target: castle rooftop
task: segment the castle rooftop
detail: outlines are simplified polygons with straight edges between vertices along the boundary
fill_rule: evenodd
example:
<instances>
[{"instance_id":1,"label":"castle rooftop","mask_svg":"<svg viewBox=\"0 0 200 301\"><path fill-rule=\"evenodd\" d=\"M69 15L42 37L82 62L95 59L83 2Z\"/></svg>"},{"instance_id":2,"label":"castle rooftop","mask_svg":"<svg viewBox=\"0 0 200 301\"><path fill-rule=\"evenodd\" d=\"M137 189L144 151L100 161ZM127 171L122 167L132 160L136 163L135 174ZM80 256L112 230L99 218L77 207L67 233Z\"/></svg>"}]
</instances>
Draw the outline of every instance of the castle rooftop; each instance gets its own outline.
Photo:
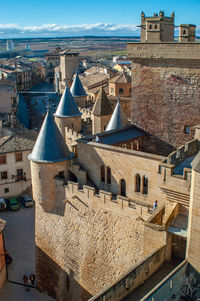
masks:
<instances>
[{"instance_id":1,"label":"castle rooftop","mask_svg":"<svg viewBox=\"0 0 200 301\"><path fill-rule=\"evenodd\" d=\"M122 110L119 100L118 100L117 104L111 117L106 129L106 131L108 131L121 128L126 126L128 125L128 121L123 111Z\"/></svg>"},{"instance_id":2,"label":"castle rooftop","mask_svg":"<svg viewBox=\"0 0 200 301\"><path fill-rule=\"evenodd\" d=\"M77 73L73 81L70 91L73 97L76 97L87 96L87 95L79 78L78 74Z\"/></svg>"},{"instance_id":3,"label":"castle rooftop","mask_svg":"<svg viewBox=\"0 0 200 301\"><path fill-rule=\"evenodd\" d=\"M65 90L62 96L55 114L56 117L77 117L82 115L82 114L79 110L77 105L68 87L66 86Z\"/></svg>"},{"instance_id":4,"label":"castle rooftop","mask_svg":"<svg viewBox=\"0 0 200 301\"><path fill-rule=\"evenodd\" d=\"M35 144L32 152L29 156L30 161L46 163L49 162L58 162L70 159L72 155L66 145L64 139L59 130L49 110L48 110L42 126Z\"/></svg>"},{"instance_id":5,"label":"castle rooftop","mask_svg":"<svg viewBox=\"0 0 200 301\"><path fill-rule=\"evenodd\" d=\"M103 86L102 85L98 94L97 98L92 111L93 115L98 116L106 115L110 115L112 112L112 108L110 103L104 90Z\"/></svg>"}]
</instances>

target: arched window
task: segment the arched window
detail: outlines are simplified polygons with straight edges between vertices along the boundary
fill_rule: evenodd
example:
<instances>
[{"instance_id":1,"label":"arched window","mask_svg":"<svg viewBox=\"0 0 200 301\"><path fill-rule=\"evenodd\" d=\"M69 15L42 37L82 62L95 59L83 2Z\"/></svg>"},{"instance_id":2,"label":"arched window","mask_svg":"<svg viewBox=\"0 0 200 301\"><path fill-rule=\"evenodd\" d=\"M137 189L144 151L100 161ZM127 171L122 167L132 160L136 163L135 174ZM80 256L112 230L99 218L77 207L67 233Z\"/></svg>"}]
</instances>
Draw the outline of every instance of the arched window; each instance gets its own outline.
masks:
<instances>
[{"instance_id":1,"label":"arched window","mask_svg":"<svg viewBox=\"0 0 200 301\"><path fill-rule=\"evenodd\" d=\"M157 25L155 25L155 29L157 29Z\"/></svg>"},{"instance_id":2,"label":"arched window","mask_svg":"<svg viewBox=\"0 0 200 301\"><path fill-rule=\"evenodd\" d=\"M101 166L101 182L105 182L105 170L104 166Z\"/></svg>"},{"instance_id":3,"label":"arched window","mask_svg":"<svg viewBox=\"0 0 200 301\"><path fill-rule=\"evenodd\" d=\"M142 193L144 194L148 194L148 178L145 176L143 176L143 184Z\"/></svg>"},{"instance_id":4,"label":"arched window","mask_svg":"<svg viewBox=\"0 0 200 301\"><path fill-rule=\"evenodd\" d=\"M120 192L121 196L126 196L126 183L124 179L121 179L120 182Z\"/></svg>"},{"instance_id":5,"label":"arched window","mask_svg":"<svg viewBox=\"0 0 200 301\"><path fill-rule=\"evenodd\" d=\"M135 177L135 190L136 192L140 192L141 180L141 178L139 174L136 174Z\"/></svg>"},{"instance_id":6,"label":"arched window","mask_svg":"<svg viewBox=\"0 0 200 301\"><path fill-rule=\"evenodd\" d=\"M152 25L149 25L149 29L152 29Z\"/></svg>"},{"instance_id":7,"label":"arched window","mask_svg":"<svg viewBox=\"0 0 200 301\"><path fill-rule=\"evenodd\" d=\"M107 167L107 184L111 184L111 171L110 167Z\"/></svg>"},{"instance_id":8,"label":"arched window","mask_svg":"<svg viewBox=\"0 0 200 301\"><path fill-rule=\"evenodd\" d=\"M183 30L183 34L186 34L186 30Z\"/></svg>"}]
</instances>

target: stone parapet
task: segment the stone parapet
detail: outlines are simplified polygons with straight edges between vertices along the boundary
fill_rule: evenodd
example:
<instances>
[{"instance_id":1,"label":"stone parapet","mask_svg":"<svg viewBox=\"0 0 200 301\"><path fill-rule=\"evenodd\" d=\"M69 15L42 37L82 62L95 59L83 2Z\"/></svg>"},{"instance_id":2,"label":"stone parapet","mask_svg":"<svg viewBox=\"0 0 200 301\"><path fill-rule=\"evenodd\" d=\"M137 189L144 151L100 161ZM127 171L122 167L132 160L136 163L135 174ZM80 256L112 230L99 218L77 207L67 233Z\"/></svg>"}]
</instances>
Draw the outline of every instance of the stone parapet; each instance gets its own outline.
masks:
<instances>
[{"instance_id":1,"label":"stone parapet","mask_svg":"<svg viewBox=\"0 0 200 301\"><path fill-rule=\"evenodd\" d=\"M136 62L142 59L150 59L148 60L157 59L162 59L189 60L193 60L198 61L199 64L200 62L200 43L181 43L173 42L151 43L144 42L144 43L139 42L136 43L128 43L127 46L127 54L130 59Z\"/></svg>"},{"instance_id":2,"label":"stone parapet","mask_svg":"<svg viewBox=\"0 0 200 301\"><path fill-rule=\"evenodd\" d=\"M111 210L123 212L132 216L136 218L142 217L143 221L150 216L149 210L151 206L147 203L130 200L129 198L118 195L114 195L110 192L105 191L101 190L97 193L95 188L90 186L84 185L82 189L80 188L78 183L75 183L68 180L68 184L65 186L66 196L71 198L76 197L80 199L88 201L95 206L100 206L101 208Z\"/></svg>"},{"instance_id":3,"label":"stone parapet","mask_svg":"<svg viewBox=\"0 0 200 301\"><path fill-rule=\"evenodd\" d=\"M195 139L177 148L177 150L171 153L167 158L167 163L171 164L176 165L180 163L185 159L188 157L193 155L197 153L199 150L200 143L199 140Z\"/></svg>"}]
</instances>

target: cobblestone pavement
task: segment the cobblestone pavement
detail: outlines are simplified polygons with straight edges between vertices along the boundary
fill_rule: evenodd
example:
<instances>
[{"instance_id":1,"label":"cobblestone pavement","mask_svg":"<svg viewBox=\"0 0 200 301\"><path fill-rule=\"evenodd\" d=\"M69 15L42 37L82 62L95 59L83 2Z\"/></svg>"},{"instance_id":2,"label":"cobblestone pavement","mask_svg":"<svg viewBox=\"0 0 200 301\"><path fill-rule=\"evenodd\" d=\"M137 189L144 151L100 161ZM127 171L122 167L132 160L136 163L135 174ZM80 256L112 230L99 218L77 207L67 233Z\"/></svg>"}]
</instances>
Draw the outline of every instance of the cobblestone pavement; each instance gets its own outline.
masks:
<instances>
[{"instance_id":1,"label":"cobblestone pavement","mask_svg":"<svg viewBox=\"0 0 200 301\"><path fill-rule=\"evenodd\" d=\"M0 301L15 301L34 300L39 301L53 300L53 299L41 293L35 288L30 288L27 292L27 288L22 285L23 283L23 275L25 274L29 277L30 273L35 273L35 253L34 230L34 207L28 208L24 208L22 204L20 210L16 211L11 211L7 210L3 212L0 212L0 218L4 219L7 223L4 232L5 247L10 255L12 256L13 262L8 265L8 280L0 293ZM20 284L18 284L12 283L8 281L16 282Z\"/></svg>"}]
</instances>

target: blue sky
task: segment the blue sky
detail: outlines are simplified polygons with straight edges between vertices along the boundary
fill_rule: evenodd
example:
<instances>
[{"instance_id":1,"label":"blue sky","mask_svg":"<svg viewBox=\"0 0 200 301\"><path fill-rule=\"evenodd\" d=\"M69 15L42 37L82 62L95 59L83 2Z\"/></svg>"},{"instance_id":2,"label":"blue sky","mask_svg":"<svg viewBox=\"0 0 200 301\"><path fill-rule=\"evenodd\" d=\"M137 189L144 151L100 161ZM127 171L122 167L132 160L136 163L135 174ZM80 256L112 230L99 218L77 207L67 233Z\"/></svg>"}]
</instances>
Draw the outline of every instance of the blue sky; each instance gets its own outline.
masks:
<instances>
[{"instance_id":1,"label":"blue sky","mask_svg":"<svg viewBox=\"0 0 200 301\"><path fill-rule=\"evenodd\" d=\"M1 5L0 30L0 37L37 36L61 36L90 34L99 35L135 35L139 34L139 29L135 26L140 24L140 14L143 9L146 15L150 15L161 10L165 10L165 15L169 16L175 10L175 24L178 25L181 23L192 23L199 26L200 20L199 16L200 6L200 0L168 0L164 1L152 0L140 0L142 1L128 0L124 1L120 0L103 0L97 1L93 0L62 0L58 1L52 0L36 0L32 1L22 0L17 1L13 0L6 1L2 0Z\"/></svg>"}]
</instances>

